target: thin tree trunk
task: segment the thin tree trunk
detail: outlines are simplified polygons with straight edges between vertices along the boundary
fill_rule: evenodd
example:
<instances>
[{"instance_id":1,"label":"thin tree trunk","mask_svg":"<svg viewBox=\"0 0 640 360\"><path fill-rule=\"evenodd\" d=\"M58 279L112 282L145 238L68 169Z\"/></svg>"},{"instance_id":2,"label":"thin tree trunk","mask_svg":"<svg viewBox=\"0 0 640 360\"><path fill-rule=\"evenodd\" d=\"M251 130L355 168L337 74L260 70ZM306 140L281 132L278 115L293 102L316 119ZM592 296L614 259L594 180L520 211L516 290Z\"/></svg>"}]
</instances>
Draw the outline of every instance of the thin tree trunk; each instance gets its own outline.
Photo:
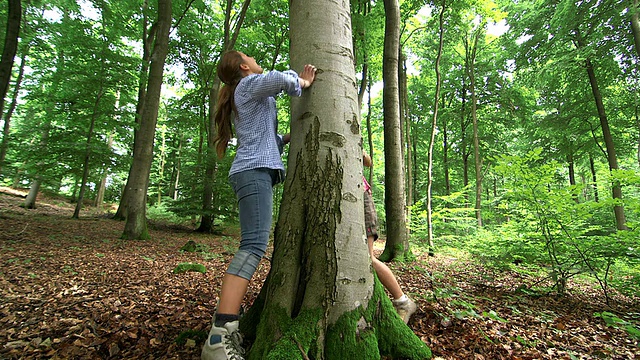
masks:
<instances>
[{"instance_id":1,"label":"thin tree trunk","mask_svg":"<svg viewBox=\"0 0 640 360\"><path fill-rule=\"evenodd\" d=\"M106 189L106 184L109 168L107 164L103 163L102 165L103 169L103 175L99 183L94 204L95 207L101 207L104 201L104 197ZM111 150L113 146L114 136L114 131L110 131L108 134L107 147L108 150ZM120 92L118 91L116 95L116 99L114 108L117 113L120 106Z\"/></svg>"},{"instance_id":2,"label":"thin tree trunk","mask_svg":"<svg viewBox=\"0 0 640 360\"><path fill-rule=\"evenodd\" d=\"M568 166L569 178L569 182L572 187L575 187L576 183L575 172L575 165L573 155L572 153L568 154ZM579 204L579 199L577 194L573 194L572 196L574 201Z\"/></svg>"},{"instance_id":3,"label":"thin tree trunk","mask_svg":"<svg viewBox=\"0 0 640 360\"><path fill-rule=\"evenodd\" d=\"M442 120L443 145L443 169L445 185L445 195L450 195L451 193L450 171L449 166L449 156L448 151L449 149L448 136L447 119L445 116Z\"/></svg>"},{"instance_id":4,"label":"thin tree trunk","mask_svg":"<svg viewBox=\"0 0 640 360\"><path fill-rule=\"evenodd\" d=\"M469 206L470 202L470 198L467 190L469 185L469 158L471 151L467 141L467 130L468 124L466 112L467 96L467 86L466 84L467 76L463 76L461 92L461 109L460 113L461 143L460 151L461 153L463 168L463 188L464 192L465 206ZM469 65L468 61L465 61L465 73L469 73Z\"/></svg>"},{"instance_id":5,"label":"thin tree trunk","mask_svg":"<svg viewBox=\"0 0 640 360\"><path fill-rule=\"evenodd\" d=\"M383 94L384 133L385 169L385 205L387 232L387 239L384 250L379 259L385 261L400 260L407 256L411 256L407 236L407 227L405 215L405 201L403 160L401 147L402 143L399 107L400 106L398 77L399 65L399 40L400 16L398 0L384 0L385 14L385 31L383 57L383 79L384 85Z\"/></svg>"},{"instance_id":6,"label":"thin tree trunk","mask_svg":"<svg viewBox=\"0 0 640 360\"><path fill-rule=\"evenodd\" d=\"M593 157L590 153L589 155L590 171L591 171L592 179L592 186L594 194L594 200L596 203L599 202L599 198L597 182L597 177L596 173L595 164Z\"/></svg>"},{"instance_id":7,"label":"thin tree trunk","mask_svg":"<svg viewBox=\"0 0 640 360\"><path fill-rule=\"evenodd\" d=\"M368 76L368 72L367 55L365 52L364 56L362 70L361 75L362 73L362 80L359 88L358 95L358 104L361 108L364 97L365 91L368 87L369 89Z\"/></svg>"},{"instance_id":8,"label":"thin tree trunk","mask_svg":"<svg viewBox=\"0 0 640 360\"><path fill-rule=\"evenodd\" d=\"M37 196L40 187L42 183L42 176L40 172L38 172L34 177L34 179L31 184L29 192L22 207L29 209L35 209L37 206ZM46 148L48 143L48 139L50 130L50 123L47 117L43 126L43 131L40 142L39 147L41 149L41 153L46 154ZM37 167L40 171L43 167L42 163L39 163Z\"/></svg>"},{"instance_id":9,"label":"thin tree trunk","mask_svg":"<svg viewBox=\"0 0 640 360\"><path fill-rule=\"evenodd\" d=\"M76 206L72 218L77 219L79 218L79 214L82 207L83 200L87 182L89 174L89 166L91 155L91 138L92 140L95 124L98 117L98 111L99 105L103 95L104 95L102 85L101 85L96 98L94 105L93 112L87 137L84 160L83 167L83 173L78 197Z\"/></svg>"},{"instance_id":10,"label":"thin tree trunk","mask_svg":"<svg viewBox=\"0 0 640 360\"><path fill-rule=\"evenodd\" d=\"M149 237L146 220L146 200L150 171L153 158L153 144L159 106L165 60L168 52L168 42L172 16L171 11L171 0L158 0L158 8L157 33L154 43L151 59L148 84L140 126L134 146L134 158L128 183L130 195L130 199L127 205L127 213L123 236L126 239L145 239Z\"/></svg>"},{"instance_id":11,"label":"thin tree trunk","mask_svg":"<svg viewBox=\"0 0 640 360\"><path fill-rule=\"evenodd\" d=\"M406 159L404 168L406 172L406 182L405 186L406 192L406 202L405 206L406 212L406 218L407 224L411 224L411 208L414 204L413 181L414 183L413 170L413 164L412 159L413 155L412 150L412 133L411 118L408 103L408 95L407 74L406 57L403 57L402 66L400 73L400 89L401 117L404 131L403 132L403 144L402 148L406 150L406 155L404 155L402 159ZM407 227L409 235L410 233L409 226Z\"/></svg>"},{"instance_id":12,"label":"thin tree trunk","mask_svg":"<svg viewBox=\"0 0 640 360\"><path fill-rule=\"evenodd\" d=\"M371 123L371 113L372 109L371 96L371 79L369 78L367 89L368 95L367 114L366 118L367 138L368 143L369 147L369 155L372 160L374 153L373 148L372 130ZM368 176L368 181L371 187L374 187L375 185L373 181L373 165L368 168L369 173Z\"/></svg>"},{"instance_id":13,"label":"thin tree trunk","mask_svg":"<svg viewBox=\"0 0 640 360\"><path fill-rule=\"evenodd\" d=\"M158 177L157 192L156 205L160 206L162 202L163 186L164 170L166 163L166 156L167 158L166 151L166 126L162 126L161 131L161 137L162 143L159 149L160 153L159 156Z\"/></svg>"},{"instance_id":14,"label":"thin tree trunk","mask_svg":"<svg viewBox=\"0 0 640 360\"><path fill-rule=\"evenodd\" d=\"M174 157L173 170L172 168L171 184L169 190L170 197L174 200L178 200L178 193L180 177L181 167L181 159L182 151L181 153L183 139L181 133L178 140L178 147L177 152Z\"/></svg>"},{"instance_id":15,"label":"thin tree trunk","mask_svg":"<svg viewBox=\"0 0 640 360\"><path fill-rule=\"evenodd\" d=\"M440 62L442 57L444 38L444 13L446 9L446 1L442 0L441 9L439 16L439 42L437 54L435 62L436 84L434 99L434 107L432 119L431 134L429 143L428 158L427 212L428 239L429 249L429 256L434 256L434 239L433 230L432 207L432 194L433 172L433 152L435 141L435 136L437 128L438 110L440 100L441 82Z\"/></svg>"},{"instance_id":16,"label":"thin tree trunk","mask_svg":"<svg viewBox=\"0 0 640 360\"><path fill-rule=\"evenodd\" d=\"M481 28L479 28L474 37L474 42L472 48L467 50L471 51L469 59L469 87L471 95L471 114L473 125L473 145L474 159L476 183L475 188L475 211L478 227L482 227L483 225L481 209L482 199L482 160L480 156L478 127L477 110L477 97L475 89L475 62L478 48L478 44L480 36Z\"/></svg>"},{"instance_id":17,"label":"thin tree trunk","mask_svg":"<svg viewBox=\"0 0 640 360\"><path fill-rule=\"evenodd\" d=\"M607 157L610 171L614 171L618 169L617 158L614 144L603 102L601 93L598 84L594 68L591 61L588 57L585 61L585 65L599 117L604 140L606 147ZM617 229L622 230L627 230L623 205L614 205L614 213ZM622 201L622 192L621 187L617 182L612 185L612 195L615 200ZM584 42L578 31L576 42L579 48L584 48Z\"/></svg>"},{"instance_id":18,"label":"thin tree trunk","mask_svg":"<svg viewBox=\"0 0 640 360\"><path fill-rule=\"evenodd\" d=\"M213 202L214 194L213 183L217 168L216 157L216 153L214 140L216 136L215 115L215 111L220 84L220 80L216 75L209 92L209 106L207 130L207 152L205 156L205 177L203 183L203 214L201 217L200 225L196 231L200 232L209 233L213 230L214 217L214 209ZM233 48L243 23L248 8L251 0L244 0L241 10L238 14L235 14L236 20L235 24L231 24L234 0L227 0L226 5L224 29L223 53Z\"/></svg>"}]
</instances>

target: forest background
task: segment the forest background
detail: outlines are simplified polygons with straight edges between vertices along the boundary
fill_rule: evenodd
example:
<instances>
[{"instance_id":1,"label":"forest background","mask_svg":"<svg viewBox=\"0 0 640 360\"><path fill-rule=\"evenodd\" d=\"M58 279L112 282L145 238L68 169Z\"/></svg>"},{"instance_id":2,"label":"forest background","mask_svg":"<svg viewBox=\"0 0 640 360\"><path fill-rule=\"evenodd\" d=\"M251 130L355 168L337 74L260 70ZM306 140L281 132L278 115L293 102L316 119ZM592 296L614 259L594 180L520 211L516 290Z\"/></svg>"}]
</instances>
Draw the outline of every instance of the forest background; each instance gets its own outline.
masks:
<instances>
[{"instance_id":1,"label":"forest background","mask_svg":"<svg viewBox=\"0 0 640 360\"><path fill-rule=\"evenodd\" d=\"M549 281L525 285L528 291L547 290L564 295L571 280L587 281L600 289L603 302L610 306L615 295L635 297L640 289L638 239L640 167L640 30L637 1L464 1L448 2L401 1L400 24L400 158L389 160L384 137L386 122L381 94L385 12L382 2L353 1L351 5L355 61L362 114L363 147L372 154L374 166L366 175L371 182L383 233L393 204L403 203L412 248L470 258L493 266L540 274ZM234 195L226 181L232 155L215 162L208 151L212 130L210 118L218 85L214 68L221 53L231 46L255 57L265 69L287 69L289 61L288 2L259 0L239 2L173 1L163 92L157 107L157 122L151 132L140 127L146 86L152 79L149 70L158 4L134 1L22 1L20 28L15 47L15 61L0 77L8 82L1 108L3 129L0 157L0 184L16 188L31 188L25 207L35 207L38 191L64 195L77 204L74 217L81 217L83 207L119 204L132 167L135 136L150 135L154 143L149 177L146 216L193 224L199 231L210 232L237 221ZM401 164L405 177L398 185L384 175L390 160ZM280 98L281 133L288 132L288 100ZM11 29L12 0L0 9L3 28ZM627 324L637 321L630 314L608 313L611 321ZM407 196L390 199L387 189L400 185ZM4 44L3 63L10 46L10 30L0 38ZM387 260L412 253L388 251ZM275 192L276 216L281 192Z\"/></svg>"}]
</instances>

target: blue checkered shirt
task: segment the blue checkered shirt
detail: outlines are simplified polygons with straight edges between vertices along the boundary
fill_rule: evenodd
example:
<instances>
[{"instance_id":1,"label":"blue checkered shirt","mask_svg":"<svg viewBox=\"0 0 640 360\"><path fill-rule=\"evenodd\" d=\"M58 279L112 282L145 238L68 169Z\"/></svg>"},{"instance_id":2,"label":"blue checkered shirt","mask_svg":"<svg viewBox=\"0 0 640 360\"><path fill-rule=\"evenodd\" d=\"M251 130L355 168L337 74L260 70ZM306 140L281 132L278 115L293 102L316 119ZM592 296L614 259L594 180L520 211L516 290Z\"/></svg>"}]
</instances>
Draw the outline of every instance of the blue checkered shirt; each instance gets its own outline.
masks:
<instances>
[{"instance_id":1,"label":"blue checkered shirt","mask_svg":"<svg viewBox=\"0 0 640 360\"><path fill-rule=\"evenodd\" d=\"M230 169L229 175L256 168L266 168L284 170L284 166L281 157L284 145L281 135L277 134L277 113L275 96L284 91L291 96L300 96L302 91L297 75L292 69L284 72L276 71L271 71L266 74L252 74L243 78L238 84L234 96L237 113L234 120L235 130L238 145L235 158Z\"/></svg>"}]
</instances>

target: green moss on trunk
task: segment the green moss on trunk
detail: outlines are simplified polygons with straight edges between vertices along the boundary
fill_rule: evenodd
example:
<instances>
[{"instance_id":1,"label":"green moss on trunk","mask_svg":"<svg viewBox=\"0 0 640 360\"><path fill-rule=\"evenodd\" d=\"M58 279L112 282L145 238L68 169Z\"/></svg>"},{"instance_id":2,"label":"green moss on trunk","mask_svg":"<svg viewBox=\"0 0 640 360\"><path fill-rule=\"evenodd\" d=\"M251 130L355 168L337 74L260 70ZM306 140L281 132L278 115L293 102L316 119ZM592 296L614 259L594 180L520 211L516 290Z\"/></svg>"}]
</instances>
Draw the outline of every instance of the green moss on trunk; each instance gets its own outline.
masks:
<instances>
[{"instance_id":1,"label":"green moss on trunk","mask_svg":"<svg viewBox=\"0 0 640 360\"><path fill-rule=\"evenodd\" d=\"M261 360L265 359L274 360L287 360L304 359L303 354L312 353L316 351L316 340L319 332L318 324L322 315L322 309L308 310L304 310L293 320L287 315L285 310L279 307L274 306L263 309L262 313L261 320L256 331L257 337L250 351L248 360Z\"/></svg>"},{"instance_id":2,"label":"green moss on trunk","mask_svg":"<svg viewBox=\"0 0 640 360\"><path fill-rule=\"evenodd\" d=\"M432 355L430 350L413 332L402 320L397 314L382 285L376 277L373 296L366 310L359 308L342 316L335 325L328 330L327 339L327 353L325 358L329 360L340 359L376 360L384 356L394 359L403 359L418 360L431 359Z\"/></svg>"},{"instance_id":3,"label":"green moss on trunk","mask_svg":"<svg viewBox=\"0 0 640 360\"><path fill-rule=\"evenodd\" d=\"M262 309L259 323L256 330L257 337L248 357L249 360L291 360L307 358L333 360L355 359L360 360L378 360L383 356L395 359L424 360L432 357L431 351L398 316L377 277L373 296L366 309L360 307L342 315L335 324L328 327L325 332L320 326L323 313L323 309L305 310L292 320L283 308L269 307ZM256 321L254 313L250 318L244 318L242 326L245 328ZM324 349L318 349L318 338L324 334ZM262 308L262 303L253 305Z\"/></svg>"}]
</instances>

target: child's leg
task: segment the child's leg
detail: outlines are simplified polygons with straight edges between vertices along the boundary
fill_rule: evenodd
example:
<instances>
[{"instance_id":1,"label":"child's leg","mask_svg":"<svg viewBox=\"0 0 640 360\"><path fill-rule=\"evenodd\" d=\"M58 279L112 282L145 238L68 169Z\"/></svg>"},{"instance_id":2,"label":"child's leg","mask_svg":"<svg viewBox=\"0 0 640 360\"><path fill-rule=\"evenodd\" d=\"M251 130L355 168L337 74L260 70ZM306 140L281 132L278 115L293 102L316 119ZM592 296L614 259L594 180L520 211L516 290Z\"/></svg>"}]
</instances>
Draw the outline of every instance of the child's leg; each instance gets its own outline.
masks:
<instances>
[{"instance_id":1,"label":"child's leg","mask_svg":"<svg viewBox=\"0 0 640 360\"><path fill-rule=\"evenodd\" d=\"M374 236L368 236L368 245L373 267L380 281L386 289L390 292L394 299L400 299L404 294L399 285L394 275L387 265L382 262L375 257L373 253L373 248Z\"/></svg>"}]
</instances>

